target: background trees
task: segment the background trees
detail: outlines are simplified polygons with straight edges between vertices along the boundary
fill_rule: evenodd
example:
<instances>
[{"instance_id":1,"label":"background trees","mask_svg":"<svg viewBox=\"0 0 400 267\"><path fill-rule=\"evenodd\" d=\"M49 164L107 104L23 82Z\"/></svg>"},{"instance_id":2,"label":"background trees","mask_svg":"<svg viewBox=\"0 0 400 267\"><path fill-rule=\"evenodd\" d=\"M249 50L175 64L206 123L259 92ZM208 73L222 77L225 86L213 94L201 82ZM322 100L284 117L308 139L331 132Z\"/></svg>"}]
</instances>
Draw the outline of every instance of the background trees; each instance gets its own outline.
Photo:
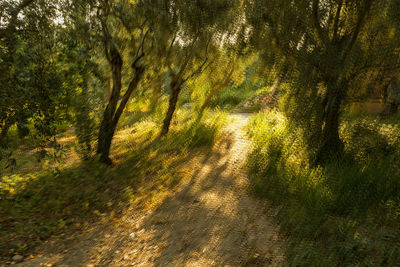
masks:
<instances>
[{"instance_id":1,"label":"background trees","mask_svg":"<svg viewBox=\"0 0 400 267\"><path fill-rule=\"evenodd\" d=\"M314 146L318 146L317 161L322 162L331 155L340 155L343 148L343 144L339 137L339 117L341 109L341 105L348 95L353 82L359 77L374 68L379 68L380 72L399 67L395 49L398 45L398 38L394 37L399 28L395 26L397 17L393 12L397 1L365 1L361 2L343 1L296 1L292 2L272 1L267 5L262 1L252 1L247 3L247 17L250 23L250 38L252 42L263 54L267 64L276 68L282 64L288 64L292 72L290 80L293 83L289 98L295 106L290 107L292 116L311 123L314 127L314 136L320 136L313 140ZM307 106L312 109L313 118L298 111ZM309 100L313 104L305 104Z\"/></svg>"},{"instance_id":2,"label":"background trees","mask_svg":"<svg viewBox=\"0 0 400 267\"><path fill-rule=\"evenodd\" d=\"M103 90L106 102L102 117L100 121L97 143L97 153L103 163L112 164L109 156L111 144L118 122L125 108L133 93L138 87L144 77L145 69L149 73L153 67L149 63L154 55L153 50L158 41L153 27L155 22L148 6L140 2L134 3L127 1L99 1L79 2L74 1L69 4L77 13L71 19L71 23L77 27L81 32L85 29L91 29L93 37L92 43L84 40L89 37L84 33L79 36L88 49L93 45L92 53L102 53L95 56L96 60L102 65L103 75L101 76L109 78L110 88L104 85ZM91 19L85 21L87 17Z\"/></svg>"},{"instance_id":3,"label":"background trees","mask_svg":"<svg viewBox=\"0 0 400 267\"><path fill-rule=\"evenodd\" d=\"M40 133L49 136L54 135L54 123L62 117L60 110L65 107L64 101L67 96L65 88L62 84L62 68L57 59L57 53L60 47L60 41L56 33L59 27L54 21L56 17L56 2L48 3L44 1L22 1L17 5L11 1L4 1L2 5L0 32L0 69L1 73L0 80L0 121L1 129L0 140L4 145L4 140L10 127L17 123L22 130L29 119L33 120L36 128Z\"/></svg>"},{"instance_id":4,"label":"background trees","mask_svg":"<svg viewBox=\"0 0 400 267\"><path fill-rule=\"evenodd\" d=\"M255 54L259 64L274 76L261 75L262 83L279 85L286 81L284 107L293 124L313 129L304 134L309 135L310 149L315 150L315 161L321 163L332 155L341 155L343 146L339 133L341 108L350 96L365 94L388 75L393 76L399 66L398 46L398 3L394 1L371 0L358 3L350 1L270 1L268 5L261 1L214 1L148 0L144 1L108 0L50 2L35 0L14 2L8 0L2 3L2 24L0 29L2 82L1 129L0 139L4 139L10 127L17 124L22 128L28 122L34 122L38 131L49 136L56 134L53 121L74 120L77 132L88 155L93 147L93 132L97 129L97 152L103 162L110 163L109 152L118 121L135 91L147 90L155 107L164 96L161 87L168 96L168 105L161 128L161 135L167 134L182 90L199 77L209 86L195 86L194 90L209 91L198 111L200 115L215 94L241 76Z\"/></svg>"}]
</instances>

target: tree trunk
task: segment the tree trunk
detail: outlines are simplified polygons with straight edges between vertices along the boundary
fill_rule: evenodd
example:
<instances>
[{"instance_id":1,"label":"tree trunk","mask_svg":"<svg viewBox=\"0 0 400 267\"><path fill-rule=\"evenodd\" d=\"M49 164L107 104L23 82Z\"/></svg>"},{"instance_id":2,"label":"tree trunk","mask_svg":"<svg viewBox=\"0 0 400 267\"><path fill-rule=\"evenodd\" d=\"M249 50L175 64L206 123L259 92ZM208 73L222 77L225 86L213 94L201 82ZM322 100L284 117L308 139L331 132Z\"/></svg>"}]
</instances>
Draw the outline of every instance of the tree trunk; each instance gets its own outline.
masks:
<instances>
[{"instance_id":1,"label":"tree trunk","mask_svg":"<svg viewBox=\"0 0 400 267\"><path fill-rule=\"evenodd\" d=\"M322 164L332 159L340 157L343 153L344 146L339 136L339 124L340 108L342 100L342 94L341 90L335 90L339 88L339 87L335 85L328 85L328 95L326 99L325 106L325 111L323 119L322 142L319 150L317 156L317 163Z\"/></svg>"},{"instance_id":2,"label":"tree trunk","mask_svg":"<svg viewBox=\"0 0 400 267\"><path fill-rule=\"evenodd\" d=\"M144 71L144 67L135 67L135 72L134 76L131 81L126 92L120 102L117 109L116 104L111 104L105 109L103 120L101 124L100 129L98 143L98 154L100 154L100 161L109 165L113 163L109 157L110 149L113 137L115 133L116 127L129 99L133 92L137 87L143 75Z\"/></svg>"},{"instance_id":3,"label":"tree trunk","mask_svg":"<svg viewBox=\"0 0 400 267\"><path fill-rule=\"evenodd\" d=\"M100 156L100 162L104 163L111 166L112 162L109 157L110 149L115 130L115 127L113 127L113 122L112 118L106 118L104 117L100 127L98 141L98 148L97 152Z\"/></svg>"},{"instance_id":4,"label":"tree trunk","mask_svg":"<svg viewBox=\"0 0 400 267\"><path fill-rule=\"evenodd\" d=\"M137 87L142 78L144 71L144 67L134 67L135 74L134 75L128 86L128 88L126 92L122 98L118 107L114 115L113 121L114 125L114 129L115 128L126 106L126 105L130 98L133 92Z\"/></svg>"},{"instance_id":5,"label":"tree trunk","mask_svg":"<svg viewBox=\"0 0 400 267\"><path fill-rule=\"evenodd\" d=\"M0 146L3 146L1 147L5 146L5 142L4 141L8 133L8 131L10 127L10 126L7 122L3 127L0 134Z\"/></svg>"},{"instance_id":6,"label":"tree trunk","mask_svg":"<svg viewBox=\"0 0 400 267\"><path fill-rule=\"evenodd\" d=\"M98 154L100 154L100 161L108 165L113 164L109 157L110 149L113 137L115 133L116 127L128 101L134 90L139 83L142 77L144 70L143 68L137 68L134 77L130 83L127 90L115 112L114 108L114 116L109 117L110 111L106 118L105 116L100 128L99 139L99 147Z\"/></svg>"},{"instance_id":7,"label":"tree trunk","mask_svg":"<svg viewBox=\"0 0 400 267\"><path fill-rule=\"evenodd\" d=\"M100 156L100 161L108 165L112 163L111 159L109 157L110 148L115 129L114 122L114 116L117 106L120 95L122 84L122 68L123 62L121 57L118 51L114 47L110 51L111 60L110 61L112 72L113 86L110 98L103 115L103 118L100 126L98 140L98 147L97 152Z\"/></svg>"},{"instance_id":8,"label":"tree trunk","mask_svg":"<svg viewBox=\"0 0 400 267\"><path fill-rule=\"evenodd\" d=\"M216 91L214 91L209 94L200 108L198 116L196 120L196 121L200 121L204 113L205 109L209 104L210 103L213 96L215 95Z\"/></svg>"},{"instance_id":9,"label":"tree trunk","mask_svg":"<svg viewBox=\"0 0 400 267\"><path fill-rule=\"evenodd\" d=\"M112 139L115 131L113 114L115 113L115 108L113 104L109 102L104 112L103 118L100 126L98 140L98 147L97 152L100 156L100 161L108 165L112 164L111 158L110 160L109 155Z\"/></svg>"},{"instance_id":10,"label":"tree trunk","mask_svg":"<svg viewBox=\"0 0 400 267\"><path fill-rule=\"evenodd\" d=\"M166 116L163 122L162 130L160 136L162 136L166 135L169 131L169 129L174 112L175 112L176 106L179 96L181 89L181 85L179 85L172 87L173 89L172 93L170 96L169 101L169 105L168 110L166 114Z\"/></svg>"}]
</instances>

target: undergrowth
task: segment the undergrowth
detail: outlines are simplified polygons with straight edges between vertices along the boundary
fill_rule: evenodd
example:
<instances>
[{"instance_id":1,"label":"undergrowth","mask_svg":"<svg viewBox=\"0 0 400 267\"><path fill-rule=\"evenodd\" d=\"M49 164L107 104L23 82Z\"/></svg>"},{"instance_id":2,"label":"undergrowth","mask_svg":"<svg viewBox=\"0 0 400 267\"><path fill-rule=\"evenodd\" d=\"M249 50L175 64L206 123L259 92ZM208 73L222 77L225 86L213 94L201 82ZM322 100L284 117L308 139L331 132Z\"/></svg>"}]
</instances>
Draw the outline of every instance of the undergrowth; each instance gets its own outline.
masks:
<instances>
[{"instance_id":1,"label":"undergrowth","mask_svg":"<svg viewBox=\"0 0 400 267\"><path fill-rule=\"evenodd\" d=\"M340 134L345 144L345 156L340 160L333 161L323 167L311 165L308 161L309 157L306 144L301 137L306 129L293 129L282 114L277 111L260 113L252 118L248 126L248 131L254 142L254 150L249 154L248 163L249 171L255 192L260 196L272 200L278 207L278 216L282 231L287 237L287 264L295 266L396 266L400 261L400 124L398 120L379 121L368 117L355 117L345 116L342 120Z\"/></svg>"},{"instance_id":2,"label":"undergrowth","mask_svg":"<svg viewBox=\"0 0 400 267\"><path fill-rule=\"evenodd\" d=\"M247 80L238 86L233 88L226 88L218 92L214 98L211 101L209 105L212 109L217 107L226 110L231 110L240 104L243 103L257 95L258 91L261 87L260 85L251 83L251 82Z\"/></svg>"},{"instance_id":3,"label":"undergrowth","mask_svg":"<svg viewBox=\"0 0 400 267\"><path fill-rule=\"evenodd\" d=\"M199 122L194 122L189 111L178 111L168 136L161 139L157 138L161 125L157 116L142 116L140 120L130 125L122 125L114 138L111 156L115 165L110 168L99 164L96 160L80 161L78 156L66 155L60 164L46 167L31 166L43 164L34 160L31 154L31 160L37 163L30 163L27 169L20 165L13 171L8 170L6 175L0 176L0 259L0 263L9 260L14 254L27 255L34 250L35 246L52 236L61 236L69 232L82 231L92 223L101 220L113 220L122 216L129 207L149 208L162 202L165 197L170 194L181 180L190 175L189 166L185 165L190 154L195 152L195 148L202 146L212 146L216 139L219 130L225 122L226 116L222 113L209 113ZM27 154L27 150L20 153Z\"/></svg>"}]
</instances>

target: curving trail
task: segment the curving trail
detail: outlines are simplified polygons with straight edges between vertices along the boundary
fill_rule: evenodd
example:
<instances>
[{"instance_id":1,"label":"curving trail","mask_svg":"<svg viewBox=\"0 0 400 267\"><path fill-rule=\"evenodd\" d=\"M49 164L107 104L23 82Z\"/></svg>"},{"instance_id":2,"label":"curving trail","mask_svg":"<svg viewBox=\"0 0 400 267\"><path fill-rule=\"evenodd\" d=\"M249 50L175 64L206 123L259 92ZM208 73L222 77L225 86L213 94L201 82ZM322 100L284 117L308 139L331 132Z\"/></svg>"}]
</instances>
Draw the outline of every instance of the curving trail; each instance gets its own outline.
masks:
<instances>
[{"instance_id":1,"label":"curving trail","mask_svg":"<svg viewBox=\"0 0 400 267\"><path fill-rule=\"evenodd\" d=\"M249 117L249 114L230 114L231 123L226 126L225 136L208 154L192 159L189 163L193 171L191 179L182 183L177 191L171 195L159 206L154 210L145 214L136 212L124 225L111 230L107 229L108 234L106 238L94 238L87 236L78 241L66 252L24 262L19 266L213 266L280 266L284 258L282 237L278 236L278 227L273 218L274 209L265 202L254 198L249 191L249 182L243 167L251 144L247 138L244 129Z\"/></svg>"}]
</instances>

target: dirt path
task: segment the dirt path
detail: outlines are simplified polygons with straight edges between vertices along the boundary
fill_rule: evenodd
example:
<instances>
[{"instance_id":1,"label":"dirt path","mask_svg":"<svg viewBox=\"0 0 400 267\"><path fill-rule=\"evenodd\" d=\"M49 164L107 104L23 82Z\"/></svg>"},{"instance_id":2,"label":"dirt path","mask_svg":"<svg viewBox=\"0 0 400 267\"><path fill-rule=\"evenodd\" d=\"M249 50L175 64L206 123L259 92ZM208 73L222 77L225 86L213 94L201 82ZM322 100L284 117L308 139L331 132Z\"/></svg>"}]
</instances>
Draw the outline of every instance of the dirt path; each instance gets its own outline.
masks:
<instances>
[{"instance_id":1,"label":"dirt path","mask_svg":"<svg viewBox=\"0 0 400 267\"><path fill-rule=\"evenodd\" d=\"M193 174L191 179L182 183L178 190L164 201L157 209L145 214L135 213L127 221L117 226L94 230L78 241L72 241L71 248L67 251L24 262L19 266L214 266L280 266L283 259L282 239L278 235L278 229L273 218L274 210L264 202L254 199L248 189L248 180L243 167L250 144L245 135L244 128L250 116L245 114L231 114L232 121L226 128L226 138L217 144L211 152L190 162L193 169Z\"/></svg>"}]
</instances>

